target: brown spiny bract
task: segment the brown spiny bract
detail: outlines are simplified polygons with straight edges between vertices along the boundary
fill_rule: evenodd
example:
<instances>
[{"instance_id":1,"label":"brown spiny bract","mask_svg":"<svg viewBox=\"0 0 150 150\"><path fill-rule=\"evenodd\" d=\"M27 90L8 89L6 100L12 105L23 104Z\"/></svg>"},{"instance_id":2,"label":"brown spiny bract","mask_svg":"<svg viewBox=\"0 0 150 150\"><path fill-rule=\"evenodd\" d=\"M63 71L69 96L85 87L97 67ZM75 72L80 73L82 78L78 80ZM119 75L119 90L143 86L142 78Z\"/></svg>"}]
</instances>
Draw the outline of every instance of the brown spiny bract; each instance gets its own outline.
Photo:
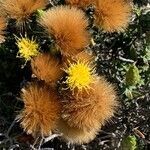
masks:
<instances>
[{"instance_id":1,"label":"brown spiny bract","mask_svg":"<svg viewBox=\"0 0 150 150\"><path fill-rule=\"evenodd\" d=\"M7 15L9 17L13 19L16 19L18 25L22 25L27 21L31 14L35 12L37 9L44 8L47 4L48 0L2 0L2 6L1 6Z\"/></svg>"},{"instance_id":2,"label":"brown spiny bract","mask_svg":"<svg viewBox=\"0 0 150 150\"><path fill-rule=\"evenodd\" d=\"M95 57L93 54L89 54L89 53L83 50L84 51L82 51L76 55L74 56L64 56L62 57L64 62L65 66L67 66L71 63L73 63L79 61L84 61L84 62L92 64L93 63L94 65L94 61Z\"/></svg>"},{"instance_id":3,"label":"brown spiny bract","mask_svg":"<svg viewBox=\"0 0 150 150\"><path fill-rule=\"evenodd\" d=\"M68 124L72 127L76 127L86 131L90 130L94 128L98 128L111 118L114 114L118 105L116 93L113 86L106 81L103 77L99 77L101 78L96 78L94 83L91 85L91 89L87 91L78 92L74 91L72 92L69 90L61 90L62 94L62 101L63 105L62 112L62 118L67 121Z\"/></svg>"},{"instance_id":4,"label":"brown spiny bract","mask_svg":"<svg viewBox=\"0 0 150 150\"><path fill-rule=\"evenodd\" d=\"M73 144L81 144L88 143L94 139L98 133L99 129L100 128L96 129L94 128L88 131L83 130L76 127L70 127L62 118L59 122L58 127L58 131L63 134L62 137L64 140Z\"/></svg>"},{"instance_id":5,"label":"brown spiny bract","mask_svg":"<svg viewBox=\"0 0 150 150\"><path fill-rule=\"evenodd\" d=\"M33 58L31 61L31 65L33 74L35 74L40 80L44 80L47 84L56 83L58 79L60 79L63 75L62 65L59 59L47 53L42 53L44 54L39 54L38 56Z\"/></svg>"},{"instance_id":6,"label":"brown spiny bract","mask_svg":"<svg viewBox=\"0 0 150 150\"><path fill-rule=\"evenodd\" d=\"M92 4L94 0L66 0L66 4L68 4L72 6L72 5L82 8L84 8Z\"/></svg>"},{"instance_id":7,"label":"brown spiny bract","mask_svg":"<svg viewBox=\"0 0 150 150\"><path fill-rule=\"evenodd\" d=\"M89 54L88 52L83 51L79 53L75 56L74 57L76 61L80 60L81 61L90 62L90 63L94 61L95 56L93 54Z\"/></svg>"},{"instance_id":8,"label":"brown spiny bract","mask_svg":"<svg viewBox=\"0 0 150 150\"><path fill-rule=\"evenodd\" d=\"M22 90L21 98L23 99L24 104L24 108L21 113L17 117L22 127L28 134L32 134L34 136L47 136L51 134L51 131L55 129L57 125L57 122L59 118L60 112L60 104L57 95L56 91L55 91L51 88L47 87L47 86L40 83L38 83L34 82L36 83L31 83L26 87Z\"/></svg>"},{"instance_id":9,"label":"brown spiny bract","mask_svg":"<svg viewBox=\"0 0 150 150\"><path fill-rule=\"evenodd\" d=\"M130 4L126 2L123 0L111 0L113 1L107 0L97 0L96 2L95 19L96 24L106 31L108 32L112 32L116 31L119 32L124 30L127 26L129 22L131 8Z\"/></svg>"},{"instance_id":10,"label":"brown spiny bract","mask_svg":"<svg viewBox=\"0 0 150 150\"><path fill-rule=\"evenodd\" d=\"M0 16L0 42L1 44L4 40L4 31L6 27L6 22L4 18Z\"/></svg>"},{"instance_id":11,"label":"brown spiny bract","mask_svg":"<svg viewBox=\"0 0 150 150\"><path fill-rule=\"evenodd\" d=\"M78 54L81 50L89 44L89 34L86 28L88 26L88 22L87 19L82 11L76 8L67 6L57 6L59 7L55 7L49 10L44 14L40 20L40 24L44 27L45 27L47 31L54 39L56 43L56 47L60 50L63 55L74 55Z\"/></svg>"}]
</instances>

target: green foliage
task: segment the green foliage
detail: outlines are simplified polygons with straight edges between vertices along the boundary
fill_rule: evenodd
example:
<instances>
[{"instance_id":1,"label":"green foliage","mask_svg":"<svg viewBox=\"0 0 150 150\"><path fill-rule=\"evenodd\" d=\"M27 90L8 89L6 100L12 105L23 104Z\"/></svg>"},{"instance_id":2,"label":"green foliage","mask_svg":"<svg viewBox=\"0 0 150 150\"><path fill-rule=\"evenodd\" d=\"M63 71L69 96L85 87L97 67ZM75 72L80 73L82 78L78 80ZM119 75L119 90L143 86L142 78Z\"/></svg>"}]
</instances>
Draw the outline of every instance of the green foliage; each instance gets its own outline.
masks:
<instances>
[{"instance_id":1,"label":"green foliage","mask_svg":"<svg viewBox=\"0 0 150 150\"><path fill-rule=\"evenodd\" d=\"M133 64L134 65L130 65L129 69L126 74L126 84L132 86L137 84L138 82L139 84L140 79L141 79L138 68Z\"/></svg>"},{"instance_id":2,"label":"green foliage","mask_svg":"<svg viewBox=\"0 0 150 150\"><path fill-rule=\"evenodd\" d=\"M137 140L135 136L130 135L130 136L125 137L122 142L122 145L121 148L122 146L121 150L136 150L137 148Z\"/></svg>"},{"instance_id":3,"label":"green foliage","mask_svg":"<svg viewBox=\"0 0 150 150\"><path fill-rule=\"evenodd\" d=\"M37 15L38 17L42 17L45 12L44 10L40 9L37 10Z\"/></svg>"}]
</instances>

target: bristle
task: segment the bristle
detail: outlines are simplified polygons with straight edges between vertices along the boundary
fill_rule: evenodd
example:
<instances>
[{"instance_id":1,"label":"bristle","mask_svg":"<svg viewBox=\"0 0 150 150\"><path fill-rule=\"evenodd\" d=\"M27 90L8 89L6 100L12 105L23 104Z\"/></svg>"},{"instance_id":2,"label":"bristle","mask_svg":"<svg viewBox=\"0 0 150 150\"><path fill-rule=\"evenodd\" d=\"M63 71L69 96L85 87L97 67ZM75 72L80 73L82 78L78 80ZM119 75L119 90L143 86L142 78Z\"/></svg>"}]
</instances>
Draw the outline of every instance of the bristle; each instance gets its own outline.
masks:
<instances>
[{"instance_id":1,"label":"bristle","mask_svg":"<svg viewBox=\"0 0 150 150\"><path fill-rule=\"evenodd\" d=\"M94 82L92 86L91 84L91 89L87 91L78 92L76 93L75 91L73 92L69 90L63 90L62 88L62 101L63 105L62 118L67 121L67 122L71 127L75 127L79 128L83 130L90 130L93 128L98 128L111 118L114 114L118 105L116 91L115 93L114 87L110 84L102 77L95 79L95 84Z\"/></svg>"},{"instance_id":2,"label":"bristle","mask_svg":"<svg viewBox=\"0 0 150 150\"><path fill-rule=\"evenodd\" d=\"M61 138L66 141L72 144L83 144L88 143L94 139L98 133L99 129L94 128L88 131L85 131L76 127L70 127L62 118L59 122L58 127L59 132L63 134Z\"/></svg>"},{"instance_id":3,"label":"bristle","mask_svg":"<svg viewBox=\"0 0 150 150\"><path fill-rule=\"evenodd\" d=\"M87 63L94 63L94 58L96 57L92 54L90 54L84 50L82 51L76 55L74 56L63 56L62 58L65 64L69 65L69 63L77 62L78 61L83 61Z\"/></svg>"},{"instance_id":4,"label":"bristle","mask_svg":"<svg viewBox=\"0 0 150 150\"><path fill-rule=\"evenodd\" d=\"M106 31L108 32L112 32L116 31L119 32L124 30L127 26L129 22L130 16L131 7L129 3L128 3L123 0L112 0L110 3L110 0L97 0L96 2L95 19L96 24Z\"/></svg>"},{"instance_id":5,"label":"bristle","mask_svg":"<svg viewBox=\"0 0 150 150\"><path fill-rule=\"evenodd\" d=\"M58 79L60 79L63 75L62 65L58 58L55 57L47 53L42 53L44 54L40 54L36 57L31 60L31 62L32 72L41 80L43 80L48 84L56 83Z\"/></svg>"},{"instance_id":6,"label":"bristle","mask_svg":"<svg viewBox=\"0 0 150 150\"><path fill-rule=\"evenodd\" d=\"M77 61L78 60L88 62L86 63L90 63L94 62L94 60L95 56L93 54L89 54L88 52L83 51L79 53L73 58Z\"/></svg>"},{"instance_id":7,"label":"bristle","mask_svg":"<svg viewBox=\"0 0 150 150\"><path fill-rule=\"evenodd\" d=\"M82 11L77 9L77 8L65 6L59 6L51 9L44 14L41 19L40 22L41 25L46 28L47 32L53 37L56 43L56 47L58 47L63 55L75 55L78 53L85 47L89 44L89 34L87 30L86 29L88 25L88 22L83 12Z\"/></svg>"},{"instance_id":8,"label":"bristle","mask_svg":"<svg viewBox=\"0 0 150 150\"><path fill-rule=\"evenodd\" d=\"M37 9L44 8L46 5L48 1L49 0L3 0L2 2L2 6L1 6L7 15L7 17L9 17L13 19L16 19L17 25L22 25L27 21L31 14L35 12Z\"/></svg>"},{"instance_id":9,"label":"bristle","mask_svg":"<svg viewBox=\"0 0 150 150\"><path fill-rule=\"evenodd\" d=\"M2 17L0 15L0 43L2 43L3 42L5 37L4 36L4 31L6 27L6 20Z\"/></svg>"},{"instance_id":10,"label":"bristle","mask_svg":"<svg viewBox=\"0 0 150 150\"><path fill-rule=\"evenodd\" d=\"M21 98L23 99L24 104L24 108L22 112L17 117L20 122L20 123L23 128L28 134L32 134L34 136L47 136L52 132L50 131L54 130L57 124L57 120L59 119L60 111L60 104L58 100L57 93L51 88L49 88L45 85L38 83L30 83L29 85L22 90Z\"/></svg>"},{"instance_id":11,"label":"bristle","mask_svg":"<svg viewBox=\"0 0 150 150\"><path fill-rule=\"evenodd\" d=\"M68 4L72 6L78 6L76 7L84 8L91 5L93 2L94 1L96 0L66 0L66 4Z\"/></svg>"}]
</instances>

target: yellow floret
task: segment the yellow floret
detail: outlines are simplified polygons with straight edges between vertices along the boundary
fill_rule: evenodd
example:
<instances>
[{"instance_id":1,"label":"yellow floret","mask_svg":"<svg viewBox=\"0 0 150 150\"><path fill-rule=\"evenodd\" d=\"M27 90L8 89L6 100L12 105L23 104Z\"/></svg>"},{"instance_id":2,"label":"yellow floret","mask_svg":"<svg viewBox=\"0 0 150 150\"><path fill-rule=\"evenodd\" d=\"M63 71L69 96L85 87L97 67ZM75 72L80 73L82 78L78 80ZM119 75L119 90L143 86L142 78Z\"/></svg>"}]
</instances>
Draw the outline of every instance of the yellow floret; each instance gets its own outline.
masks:
<instances>
[{"instance_id":1,"label":"yellow floret","mask_svg":"<svg viewBox=\"0 0 150 150\"><path fill-rule=\"evenodd\" d=\"M17 38L17 45L19 49L19 56L23 58L27 61L31 60L31 58L38 55L39 53L38 48L39 50L39 45L34 41L36 40L31 40L26 37L22 37L24 38Z\"/></svg>"},{"instance_id":2,"label":"yellow floret","mask_svg":"<svg viewBox=\"0 0 150 150\"><path fill-rule=\"evenodd\" d=\"M68 75L66 82L70 89L74 90L76 88L79 90L85 89L85 90L90 88L89 84L90 86L90 83L94 82L93 81L93 68L91 67L90 66L88 63L78 61L77 63L70 64L70 67L69 68L65 70Z\"/></svg>"}]
</instances>

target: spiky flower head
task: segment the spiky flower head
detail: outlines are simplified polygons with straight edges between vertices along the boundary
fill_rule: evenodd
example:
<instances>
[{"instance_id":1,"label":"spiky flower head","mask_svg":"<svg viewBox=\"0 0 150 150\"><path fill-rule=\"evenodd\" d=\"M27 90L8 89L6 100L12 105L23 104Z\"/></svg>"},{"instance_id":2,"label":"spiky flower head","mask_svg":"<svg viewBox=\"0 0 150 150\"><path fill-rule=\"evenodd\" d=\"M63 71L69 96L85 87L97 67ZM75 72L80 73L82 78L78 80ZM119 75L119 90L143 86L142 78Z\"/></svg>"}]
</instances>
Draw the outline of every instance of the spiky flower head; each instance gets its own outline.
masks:
<instances>
[{"instance_id":1,"label":"spiky flower head","mask_svg":"<svg viewBox=\"0 0 150 150\"><path fill-rule=\"evenodd\" d=\"M20 122L20 123L23 128L28 134L32 134L34 136L46 136L50 135L51 131L54 130L57 125L57 120L59 119L60 111L60 105L56 91L52 89L41 83L38 83L34 82L36 83L31 83L22 90L22 92L21 97L24 103L24 108L17 118Z\"/></svg>"},{"instance_id":2,"label":"spiky flower head","mask_svg":"<svg viewBox=\"0 0 150 150\"><path fill-rule=\"evenodd\" d=\"M19 54L19 57L23 58L27 61L31 60L31 58L38 55L39 53L39 46L36 42L36 41L32 39L30 40L29 38L25 37L18 38L17 36L16 40L17 38L17 42L16 43L19 49L18 56Z\"/></svg>"},{"instance_id":3,"label":"spiky flower head","mask_svg":"<svg viewBox=\"0 0 150 150\"><path fill-rule=\"evenodd\" d=\"M62 88L59 90L62 98L62 118L72 127L76 127L83 130L88 131L99 128L107 122L113 116L116 111L116 109L118 106L117 95L113 85L112 85L106 81L103 77L95 78L95 82L91 85L91 89L86 92L87 91L77 92L76 91L72 92L71 90Z\"/></svg>"},{"instance_id":4,"label":"spiky flower head","mask_svg":"<svg viewBox=\"0 0 150 150\"><path fill-rule=\"evenodd\" d=\"M16 19L17 23L17 25L22 25L29 19L30 15L36 11L38 9L44 8L47 5L48 1L49 0L2 0L2 2L1 6L6 14L7 14L7 17L9 17L13 19Z\"/></svg>"},{"instance_id":5,"label":"spiky flower head","mask_svg":"<svg viewBox=\"0 0 150 150\"><path fill-rule=\"evenodd\" d=\"M65 71L68 75L66 81L66 83L71 90L78 89L79 91L86 90L90 88L90 84L93 83L93 77L94 71L93 67L91 67L89 63L82 61L78 61L76 62L71 64L71 62L68 68L66 69L65 70Z\"/></svg>"},{"instance_id":6,"label":"spiky flower head","mask_svg":"<svg viewBox=\"0 0 150 150\"><path fill-rule=\"evenodd\" d=\"M0 43L4 41L4 31L6 27L6 22L4 18L0 16Z\"/></svg>"},{"instance_id":7,"label":"spiky flower head","mask_svg":"<svg viewBox=\"0 0 150 150\"><path fill-rule=\"evenodd\" d=\"M47 32L52 36L55 41L56 48L60 50L63 55L75 55L79 53L84 48L89 44L89 34L87 30L86 29L88 25L88 22L86 17L85 16L84 12L76 8L67 6L58 6L49 10L41 17L40 22L41 25L46 28Z\"/></svg>"},{"instance_id":8,"label":"spiky flower head","mask_svg":"<svg viewBox=\"0 0 150 150\"><path fill-rule=\"evenodd\" d=\"M63 76L64 72L61 68L62 68L62 64L60 60L52 55L48 53L40 53L38 56L34 57L31 61L31 65L33 74L35 74L36 75L38 79L43 80L48 84L51 84L51 86L54 82L54 84Z\"/></svg>"},{"instance_id":9,"label":"spiky flower head","mask_svg":"<svg viewBox=\"0 0 150 150\"><path fill-rule=\"evenodd\" d=\"M112 32L116 31L119 32L124 30L127 26L129 22L131 7L129 3L124 1L125 0L111 0L113 1L107 0L96 0L95 16L95 20L96 24L106 31L108 32Z\"/></svg>"},{"instance_id":10,"label":"spiky flower head","mask_svg":"<svg viewBox=\"0 0 150 150\"><path fill-rule=\"evenodd\" d=\"M137 69L136 65L132 64L134 65L130 65L129 69L126 74L126 84L129 85L133 85L133 86L137 84L137 82L138 84L141 78L141 76L140 76L138 68Z\"/></svg>"}]
</instances>

